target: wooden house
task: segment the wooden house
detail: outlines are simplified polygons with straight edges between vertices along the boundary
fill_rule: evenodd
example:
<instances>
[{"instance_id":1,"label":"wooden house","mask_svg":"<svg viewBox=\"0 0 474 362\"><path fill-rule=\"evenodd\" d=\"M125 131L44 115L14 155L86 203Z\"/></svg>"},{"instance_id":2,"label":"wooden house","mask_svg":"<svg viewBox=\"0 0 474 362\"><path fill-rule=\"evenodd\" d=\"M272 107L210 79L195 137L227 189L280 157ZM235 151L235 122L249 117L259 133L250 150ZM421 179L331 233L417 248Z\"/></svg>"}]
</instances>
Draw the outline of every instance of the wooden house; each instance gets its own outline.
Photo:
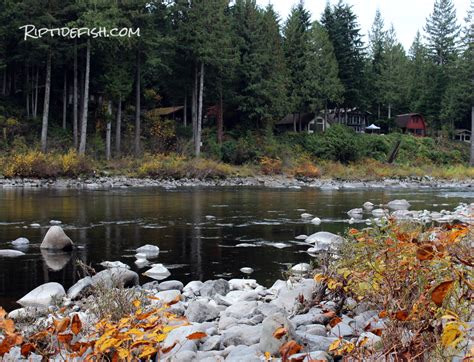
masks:
<instances>
[{"instance_id":1,"label":"wooden house","mask_svg":"<svg viewBox=\"0 0 474 362\"><path fill-rule=\"evenodd\" d=\"M314 113L297 113L293 114L289 114L281 120L275 124L276 129L280 132L301 132L312 133L325 130L324 123L324 119L320 117L315 117Z\"/></svg>"},{"instance_id":2,"label":"wooden house","mask_svg":"<svg viewBox=\"0 0 474 362\"><path fill-rule=\"evenodd\" d=\"M356 107L347 109L342 108L332 109L328 110L327 118L330 124L342 124L353 129L356 133L365 133L366 129L369 124L369 120L371 113L367 111L363 111Z\"/></svg>"},{"instance_id":3,"label":"wooden house","mask_svg":"<svg viewBox=\"0 0 474 362\"><path fill-rule=\"evenodd\" d=\"M473 133L469 130L465 129L456 129L455 131L454 129L453 139L458 141L465 142L471 142L472 134Z\"/></svg>"},{"instance_id":4,"label":"wooden house","mask_svg":"<svg viewBox=\"0 0 474 362\"><path fill-rule=\"evenodd\" d=\"M416 136L424 137L426 134L426 128L427 130L426 122L423 116L419 113L410 113L406 114L397 115L395 119L395 124L405 133L410 133Z\"/></svg>"}]
</instances>

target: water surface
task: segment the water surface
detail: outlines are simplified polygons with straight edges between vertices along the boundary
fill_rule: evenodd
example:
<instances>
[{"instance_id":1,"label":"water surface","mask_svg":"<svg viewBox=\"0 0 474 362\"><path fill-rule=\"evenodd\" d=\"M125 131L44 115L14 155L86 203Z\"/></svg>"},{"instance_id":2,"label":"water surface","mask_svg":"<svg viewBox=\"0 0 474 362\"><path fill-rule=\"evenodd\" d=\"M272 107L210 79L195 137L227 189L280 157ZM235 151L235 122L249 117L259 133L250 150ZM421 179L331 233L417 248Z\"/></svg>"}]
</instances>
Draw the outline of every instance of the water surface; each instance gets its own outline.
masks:
<instances>
[{"instance_id":1,"label":"water surface","mask_svg":"<svg viewBox=\"0 0 474 362\"><path fill-rule=\"evenodd\" d=\"M119 260L129 265L141 275L146 269L138 269L134 263L135 249L147 243L160 246L160 254L153 262L165 264L171 271L171 278L186 282L196 279L205 280L218 277L243 277L239 269L248 265L256 270L252 276L265 285L270 285L292 264L311 261L311 257L304 252L308 246L296 241L295 236L323 230L340 233L348 227L346 211L368 201L379 204L398 198L409 199L413 209L439 210L452 208L460 202L473 202L474 192L461 189L421 189L417 190L395 189L324 190L305 188L299 190L255 188L196 188L165 190L161 188L99 190L0 189L0 249L12 248L10 242L19 237L27 237L31 243L24 251L26 255L16 258L0 258L0 304L9 309L16 307L14 301L42 283L54 281L61 283L67 288L80 278L75 260L79 259L101 271L99 263L106 260L112 261ZM42 253L39 248L42 238L48 229L50 220L61 220L66 232L78 247L74 252L53 256ZM305 211L322 219L322 225L315 226L299 217ZM256 247L235 247L242 243L252 244ZM288 244L285 248L274 247L275 243ZM141 282L152 280L142 275ZM38 223L41 227L31 227L32 223Z\"/></svg>"}]
</instances>

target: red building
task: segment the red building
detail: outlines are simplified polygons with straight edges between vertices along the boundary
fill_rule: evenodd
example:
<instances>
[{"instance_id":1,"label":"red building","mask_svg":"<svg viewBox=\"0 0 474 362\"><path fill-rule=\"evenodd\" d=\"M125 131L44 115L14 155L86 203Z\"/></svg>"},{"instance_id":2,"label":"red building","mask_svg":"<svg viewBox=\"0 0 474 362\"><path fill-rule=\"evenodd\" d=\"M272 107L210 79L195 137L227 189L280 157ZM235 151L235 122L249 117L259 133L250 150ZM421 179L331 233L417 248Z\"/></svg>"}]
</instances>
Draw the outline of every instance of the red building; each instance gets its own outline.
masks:
<instances>
[{"instance_id":1,"label":"red building","mask_svg":"<svg viewBox=\"0 0 474 362\"><path fill-rule=\"evenodd\" d=\"M426 128L427 130L426 122L424 118L421 114L417 113L409 113L407 114L397 115L395 121L396 125L402 129L403 133L411 133L417 136L422 137L426 135Z\"/></svg>"}]
</instances>

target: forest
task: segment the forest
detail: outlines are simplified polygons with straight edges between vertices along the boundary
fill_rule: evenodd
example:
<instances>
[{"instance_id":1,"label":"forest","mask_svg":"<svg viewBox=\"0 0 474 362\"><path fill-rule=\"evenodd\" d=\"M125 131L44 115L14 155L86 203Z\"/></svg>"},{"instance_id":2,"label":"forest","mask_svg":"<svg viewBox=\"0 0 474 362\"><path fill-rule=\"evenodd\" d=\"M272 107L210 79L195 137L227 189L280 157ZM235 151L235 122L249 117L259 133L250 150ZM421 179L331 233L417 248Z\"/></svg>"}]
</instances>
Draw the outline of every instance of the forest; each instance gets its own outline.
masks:
<instances>
[{"instance_id":1,"label":"forest","mask_svg":"<svg viewBox=\"0 0 474 362\"><path fill-rule=\"evenodd\" d=\"M342 0L332 6L328 3L320 19L313 21L303 1L295 3L287 19L281 19L271 5L262 8L253 0L124 0L120 1L40 0L4 1L0 4L0 126L3 130L0 146L6 153L35 147L42 152L76 150L78 154L106 160L127 155L139 156L145 153L176 153L214 158L220 161L235 152L235 143L250 134L273 137L275 123L288 114L319 113L329 109L362 109L370 112L373 120L387 132L392 131L394 115L408 112L420 112L426 117L432 135L449 134L456 128L470 128L473 66L473 1L467 14L457 14L451 0L435 0L431 13L407 52L398 40L395 28L384 22L383 14L377 11L366 43L352 7ZM46 36L36 39L26 38L21 27L31 23L37 28L102 28L135 29L135 33L121 37L74 37ZM181 122L165 118L157 109L176 106L184 107Z\"/></svg>"}]
</instances>

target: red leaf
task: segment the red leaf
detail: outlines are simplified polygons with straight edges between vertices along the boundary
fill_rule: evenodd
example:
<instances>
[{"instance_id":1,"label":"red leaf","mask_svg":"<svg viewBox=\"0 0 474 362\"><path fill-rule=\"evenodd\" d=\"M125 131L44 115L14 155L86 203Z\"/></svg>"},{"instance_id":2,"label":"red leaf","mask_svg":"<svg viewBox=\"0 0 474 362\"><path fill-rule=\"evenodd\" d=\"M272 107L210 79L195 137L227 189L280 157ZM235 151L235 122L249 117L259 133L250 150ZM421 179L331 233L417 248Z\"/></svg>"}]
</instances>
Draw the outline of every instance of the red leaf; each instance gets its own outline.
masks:
<instances>
[{"instance_id":1,"label":"red leaf","mask_svg":"<svg viewBox=\"0 0 474 362\"><path fill-rule=\"evenodd\" d=\"M77 335L82 329L82 323L80 319L78 314L74 314L71 325L71 330L74 335Z\"/></svg>"},{"instance_id":2,"label":"red leaf","mask_svg":"<svg viewBox=\"0 0 474 362\"><path fill-rule=\"evenodd\" d=\"M304 348L293 340L291 340L284 344L280 347L279 351L282 357L282 361L287 361L289 356L294 355L292 354L298 353Z\"/></svg>"},{"instance_id":3,"label":"red leaf","mask_svg":"<svg viewBox=\"0 0 474 362\"><path fill-rule=\"evenodd\" d=\"M189 340L197 340L203 338L207 336L207 334L203 332L196 332L191 334L186 337Z\"/></svg>"},{"instance_id":4,"label":"red leaf","mask_svg":"<svg viewBox=\"0 0 474 362\"><path fill-rule=\"evenodd\" d=\"M441 307L445 297L449 291L450 291L454 283L453 279L450 281L446 281L441 283L436 287L434 289L431 294L431 297L434 303L439 307Z\"/></svg>"}]
</instances>

